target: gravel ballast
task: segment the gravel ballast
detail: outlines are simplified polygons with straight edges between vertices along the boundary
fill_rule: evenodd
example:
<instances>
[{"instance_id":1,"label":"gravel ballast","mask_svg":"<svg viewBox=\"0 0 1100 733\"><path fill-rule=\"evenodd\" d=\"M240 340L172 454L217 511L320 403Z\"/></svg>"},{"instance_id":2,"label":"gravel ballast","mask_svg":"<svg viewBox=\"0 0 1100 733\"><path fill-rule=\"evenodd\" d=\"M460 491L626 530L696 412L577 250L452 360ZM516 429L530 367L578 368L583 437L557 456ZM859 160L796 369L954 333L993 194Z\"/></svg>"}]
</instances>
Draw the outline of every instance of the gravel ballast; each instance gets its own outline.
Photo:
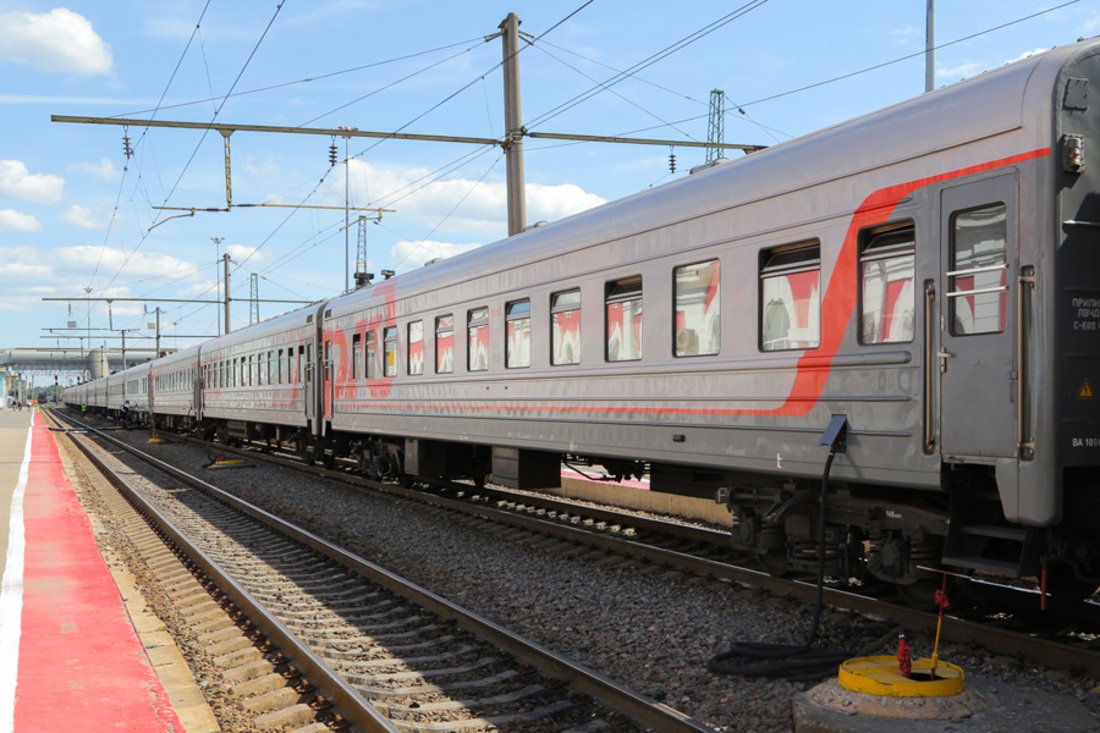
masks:
<instances>
[{"instance_id":1,"label":"gravel ballast","mask_svg":"<svg viewBox=\"0 0 1100 733\"><path fill-rule=\"evenodd\" d=\"M792 729L792 699L816 683L716 675L707 670L708 659L734 642L755 641L799 643L806 637L814 608L755 590L686 575L582 550L538 549L543 543L513 532L486 531L485 526L385 494L378 494L259 462L253 468L203 471L209 459L203 449L172 442L148 447L143 430L125 434L127 441L345 547L359 555L556 650L569 654L581 663L689 715L719 731L786 731ZM1015 660L952 644L939 654L985 680L1046 691L1085 703L1100 724L1100 704L1090 692L1097 682L1050 670L1032 668ZM817 646L851 650L855 653L893 654L891 626L843 612L825 611ZM931 641L919 636L911 640L919 657L931 654Z\"/></svg>"}]
</instances>

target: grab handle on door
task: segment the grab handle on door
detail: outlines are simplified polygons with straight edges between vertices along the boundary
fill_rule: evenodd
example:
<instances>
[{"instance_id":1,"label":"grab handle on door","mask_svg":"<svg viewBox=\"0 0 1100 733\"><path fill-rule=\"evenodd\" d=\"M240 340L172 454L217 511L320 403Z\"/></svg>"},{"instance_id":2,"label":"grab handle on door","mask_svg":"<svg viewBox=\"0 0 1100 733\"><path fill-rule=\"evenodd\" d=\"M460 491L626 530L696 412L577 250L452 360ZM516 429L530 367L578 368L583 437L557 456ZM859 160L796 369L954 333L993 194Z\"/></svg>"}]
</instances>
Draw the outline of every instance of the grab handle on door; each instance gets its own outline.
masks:
<instances>
[{"instance_id":1,"label":"grab handle on door","mask_svg":"<svg viewBox=\"0 0 1100 733\"><path fill-rule=\"evenodd\" d=\"M931 351L934 334L934 325L933 310L935 302L935 283L931 280L926 280L924 286L924 342L925 346L923 354L924 388L923 402L924 406L923 423L924 433L924 454L931 455L935 450L935 441L933 405L934 393L933 372L931 362Z\"/></svg>"},{"instance_id":2,"label":"grab handle on door","mask_svg":"<svg viewBox=\"0 0 1100 733\"><path fill-rule=\"evenodd\" d=\"M1016 440L1018 457L1023 460L1035 460L1035 442L1029 428L1029 413L1026 402L1029 395L1030 372L1027 361L1027 348L1030 336L1030 311L1032 293L1036 285L1035 267L1025 266L1020 269L1018 280L1016 324L1016 366L1017 370L1016 391Z\"/></svg>"},{"instance_id":3,"label":"grab handle on door","mask_svg":"<svg viewBox=\"0 0 1100 733\"><path fill-rule=\"evenodd\" d=\"M955 357L955 355L941 348L936 355L940 361L940 374L947 372L947 359Z\"/></svg>"}]
</instances>

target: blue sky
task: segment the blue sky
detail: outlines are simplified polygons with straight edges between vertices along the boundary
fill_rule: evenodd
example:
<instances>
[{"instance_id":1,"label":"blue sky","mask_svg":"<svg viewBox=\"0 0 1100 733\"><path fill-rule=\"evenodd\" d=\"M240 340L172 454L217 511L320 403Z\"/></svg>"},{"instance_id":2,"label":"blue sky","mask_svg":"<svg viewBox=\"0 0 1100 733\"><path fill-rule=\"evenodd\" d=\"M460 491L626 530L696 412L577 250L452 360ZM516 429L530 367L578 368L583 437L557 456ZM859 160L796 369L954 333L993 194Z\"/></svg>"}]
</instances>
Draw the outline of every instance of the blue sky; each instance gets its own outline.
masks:
<instances>
[{"instance_id":1,"label":"blue sky","mask_svg":"<svg viewBox=\"0 0 1100 733\"><path fill-rule=\"evenodd\" d=\"M708 93L721 88L727 97L726 142L770 145L923 93L924 63L922 55L800 91L795 90L920 53L924 43L925 0L772 0L757 3L595 1L284 0L178 0L173 3L0 1L0 109L4 132L0 148L0 347L80 346L77 341L41 337L73 320L82 327L139 329L132 336L150 335L142 304L53 304L40 298L91 295L95 297L213 298L218 255L228 251L234 259L233 297L248 298L251 273L258 273L260 298L313 300L345 288L345 213L332 209L250 208L180 217L153 207L222 207L226 204L222 135L194 130L128 127L133 155L124 157L122 126L51 123L50 114L392 131L499 138L504 128L500 40L486 40L510 11L536 42L521 53L524 120L537 131L706 140ZM367 227L369 270L404 270L505 236L504 162L499 147L350 139L344 167L344 140L336 140L340 162L329 168L329 137L238 132L231 137L233 203L305 204L334 207L352 206L394 209ZM937 87L1040 51L1100 33L1100 0L938 0L937 27ZM677 171L670 174L668 148L527 140L528 221L552 220L678 177L704 158L701 149L677 148ZM216 333L220 316L213 306L163 304L162 331L168 346L193 343L178 335ZM665 56L620 82L571 106L565 104L620 72L660 54ZM671 47L728 16L730 20L666 56ZM249 307L238 301L233 311L234 329L248 323ZM275 315L290 305L263 304L260 317ZM348 240L353 261L358 231L353 224Z\"/></svg>"}]
</instances>

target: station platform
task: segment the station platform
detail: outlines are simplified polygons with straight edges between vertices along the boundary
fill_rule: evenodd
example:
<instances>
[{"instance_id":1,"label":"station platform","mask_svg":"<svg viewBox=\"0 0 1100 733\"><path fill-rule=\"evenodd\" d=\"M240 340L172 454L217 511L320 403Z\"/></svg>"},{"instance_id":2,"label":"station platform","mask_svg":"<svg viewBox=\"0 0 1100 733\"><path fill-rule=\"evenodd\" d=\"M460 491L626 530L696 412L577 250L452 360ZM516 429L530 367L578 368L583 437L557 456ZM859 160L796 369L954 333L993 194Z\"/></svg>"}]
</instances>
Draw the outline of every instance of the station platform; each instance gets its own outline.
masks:
<instances>
[{"instance_id":1,"label":"station platform","mask_svg":"<svg viewBox=\"0 0 1100 733\"><path fill-rule=\"evenodd\" d=\"M217 730L206 725L185 727L157 671L165 665L137 633L140 626L147 639L158 621L144 610L144 603L134 587L121 588L96 544L92 523L75 493L46 420L35 410L1 409L0 414L0 547L6 548L0 568L0 732L33 733L110 731L179 733L183 731Z\"/></svg>"}]
</instances>

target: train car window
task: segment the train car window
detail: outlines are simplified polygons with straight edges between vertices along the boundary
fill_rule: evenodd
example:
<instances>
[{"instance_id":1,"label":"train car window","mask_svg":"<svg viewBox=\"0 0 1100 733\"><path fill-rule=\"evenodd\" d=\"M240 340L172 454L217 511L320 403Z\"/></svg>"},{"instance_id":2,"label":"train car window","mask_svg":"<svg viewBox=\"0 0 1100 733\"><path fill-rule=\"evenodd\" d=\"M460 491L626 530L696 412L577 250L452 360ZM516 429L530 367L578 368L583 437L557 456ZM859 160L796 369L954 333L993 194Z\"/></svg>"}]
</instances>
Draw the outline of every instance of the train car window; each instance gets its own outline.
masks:
<instances>
[{"instance_id":1,"label":"train car window","mask_svg":"<svg viewBox=\"0 0 1100 733\"><path fill-rule=\"evenodd\" d=\"M705 262L676 267L674 271L675 304L674 323L675 333L674 348L675 356L680 357L718 354L720 349L720 262L716 259Z\"/></svg>"},{"instance_id":2,"label":"train car window","mask_svg":"<svg viewBox=\"0 0 1100 733\"><path fill-rule=\"evenodd\" d=\"M820 244L815 242L782 247L762 253L760 325L761 339L760 348L765 351L817 348L820 342Z\"/></svg>"},{"instance_id":3,"label":"train car window","mask_svg":"<svg viewBox=\"0 0 1100 733\"><path fill-rule=\"evenodd\" d=\"M468 362L467 367L469 371L488 371L489 353L489 311L487 307L480 307L468 311Z\"/></svg>"},{"instance_id":4,"label":"train car window","mask_svg":"<svg viewBox=\"0 0 1100 733\"><path fill-rule=\"evenodd\" d=\"M527 299L508 303L506 307L506 331L505 356L507 368L524 368L530 366L530 300Z\"/></svg>"},{"instance_id":5,"label":"train car window","mask_svg":"<svg viewBox=\"0 0 1100 733\"><path fill-rule=\"evenodd\" d=\"M579 288L578 289L551 294L551 364L556 365L574 365L580 363L581 351L580 329L581 325L580 317L581 295Z\"/></svg>"},{"instance_id":6,"label":"train car window","mask_svg":"<svg viewBox=\"0 0 1100 733\"><path fill-rule=\"evenodd\" d=\"M303 383L305 374L306 364L310 355L306 353L306 347L299 344L298 351L298 362L295 381L298 383Z\"/></svg>"},{"instance_id":7,"label":"train car window","mask_svg":"<svg viewBox=\"0 0 1100 733\"><path fill-rule=\"evenodd\" d=\"M1007 307L1006 206L1002 202L992 205L952 214L952 227L951 268L948 273L951 333L956 336L1003 332L1005 328Z\"/></svg>"},{"instance_id":8,"label":"train car window","mask_svg":"<svg viewBox=\"0 0 1100 733\"><path fill-rule=\"evenodd\" d=\"M454 343L453 326L454 322L453 315L437 316L435 320L436 338L435 344L436 362L436 373L453 373L453 361Z\"/></svg>"},{"instance_id":9,"label":"train car window","mask_svg":"<svg viewBox=\"0 0 1100 733\"><path fill-rule=\"evenodd\" d=\"M397 375L397 362L396 358L397 350L397 328L393 326L391 327L386 327L383 332L384 366L384 376L391 377Z\"/></svg>"},{"instance_id":10,"label":"train car window","mask_svg":"<svg viewBox=\"0 0 1100 733\"><path fill-rule=\"evenodd\" d=\"M605 312L605 354L607 361L614 362L640 360L642 355L642 328L643 308L641 275L606 283Z\"/></svg>"},{"instance_id":11,"label":"train car window","mask_svg":"<svg viewBox=\"0 0 1100 733\"><path fill-rule=\"evenodd\" d=\"M361 335L357 333L352 335L352 344L351 379L356 380L360 378L362 374L361 364L362 358L361 339Z\"/></svg>"},{"instance_id":12,"label":"train car window","mask_svg":"<svg viewBox=\"0 0 1100 733\"><path fill-rule=\"evenodd\" d=\"M365 333L366 338L365 349L365 371L367 379L372 379L376 377L376 368L377 361L375 331L370 330Z\"/></svg>"},{"instance_id":13,"label":"train car window","mask_svg":"<svg viewBox=\"0 0 1100 733\"><path fill-rule=\"evenodd\" d=\"M274 373L277 368L275 361L275 352L273 350L267 352L267 368L266 384L274 384Z\"/></svg>"},{"instance_id":14,"label":"train car window","mask_svg":"<svg viewBox=\"0 0 1100 733\"><path fill-rule=\"evenodd\" d=\"M277 384L283 384L284 362L284 349L278 349L277 353L276 370L276 376Z\"/></svg>"},{"instance_id":15,"label":"train car window","mask_svg":"<svg viewBox=\"0 0 1100 733\"><path fill-rule=\"evenodd\" d=\"M897 228L864 232L860 258L861 276L861 343L868 344L910 342L914 339L915 309L915 232L913 224Z\"/></svg>"},{"instance_id":16,"label":"train car window","mask_svg":"<svg viewBox=\"0 0 1100 733\"><path fill-rule=\"evenodd\" d=\"M419 375L423 374L423 351L424 347L423 338L423 320L410 321L407 325L407 371L409 375Z\"/></svg>"}]
</instances>

